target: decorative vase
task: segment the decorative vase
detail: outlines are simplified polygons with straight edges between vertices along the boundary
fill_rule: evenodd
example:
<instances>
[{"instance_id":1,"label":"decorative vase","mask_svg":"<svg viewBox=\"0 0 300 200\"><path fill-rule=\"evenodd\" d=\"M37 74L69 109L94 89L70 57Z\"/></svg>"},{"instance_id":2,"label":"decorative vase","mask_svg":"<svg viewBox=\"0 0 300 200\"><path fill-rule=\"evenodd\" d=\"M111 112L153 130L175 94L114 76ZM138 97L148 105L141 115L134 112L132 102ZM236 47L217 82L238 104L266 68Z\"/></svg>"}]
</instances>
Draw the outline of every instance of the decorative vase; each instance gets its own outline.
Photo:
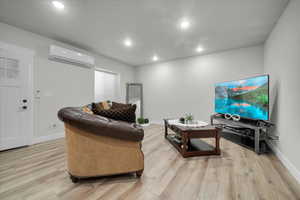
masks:
<instances>
[{"instance_id":1,"label":"decorative vase","mask_svg":"<svg viewBox=\"0 0 300 200\"><path fill-rule=\"evenodd\" d=\"M184 124L185 122L185 120L182 116L179 120L180 123Z\"/></svg>"}]
</instances>

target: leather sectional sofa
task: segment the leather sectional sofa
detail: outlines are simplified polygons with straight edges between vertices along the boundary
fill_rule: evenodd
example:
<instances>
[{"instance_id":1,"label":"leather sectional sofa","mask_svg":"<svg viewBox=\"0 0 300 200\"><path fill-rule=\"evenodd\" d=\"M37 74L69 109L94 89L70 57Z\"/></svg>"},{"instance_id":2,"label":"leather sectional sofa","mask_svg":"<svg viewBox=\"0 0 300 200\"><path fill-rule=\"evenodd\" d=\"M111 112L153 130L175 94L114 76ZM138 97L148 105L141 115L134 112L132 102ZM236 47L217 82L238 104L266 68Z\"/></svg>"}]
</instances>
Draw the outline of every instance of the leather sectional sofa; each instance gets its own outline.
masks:
<instances>
[{"instance_id":1,"label":"leather sectional sofa","mask_svg":"<svg viewBox=\"0 0 300 200\"><path fill-rule=\"evenodd\" d=\"M144 136L143 129L134 123L128 123L114 120L97 115L83 112L81 107L68 107L61 109L58 113L59 119L63 121L65 126L67 158L67 165L68 171L73 182L77 182L80 178L103 176L128 173L135 173L139 177L142 175L144 167L144 156L140 146Z\"/></svg>"}]
</instances>

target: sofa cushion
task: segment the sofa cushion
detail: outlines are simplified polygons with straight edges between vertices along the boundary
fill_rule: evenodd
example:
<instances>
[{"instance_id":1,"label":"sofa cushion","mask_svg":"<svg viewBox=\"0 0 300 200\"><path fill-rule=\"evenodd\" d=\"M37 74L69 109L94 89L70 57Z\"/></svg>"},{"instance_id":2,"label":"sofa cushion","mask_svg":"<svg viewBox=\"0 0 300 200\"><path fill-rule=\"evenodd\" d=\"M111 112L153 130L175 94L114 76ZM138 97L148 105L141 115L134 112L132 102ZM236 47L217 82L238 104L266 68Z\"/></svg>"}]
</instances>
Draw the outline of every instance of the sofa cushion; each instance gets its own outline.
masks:
<instances>
[{"instance_id":1,"label":"sofa cushion","mask_svg":"<svg viewBox=\"0 0 300 200\"><path fill-rule=\"evenodd\" d=\"M130 107L133 105L131 104L126 104L114 102L112 102L112 104L111 109L126 108Z\"/></svg>"},{"instance_id":2,"label":"sofa cushion","mask_svg":"<svg viewBox=\"0 0 300 200\"><path fill-rule=\"evenodd\" d=\"M104 102L100 102L96 103L96 102L91 104L91 105L96 104L93 106L97 106L98 109L103 109L107 110L111 108L111 107L108 101L102 101ZM92 110L92 107L91 108Z\"/></svg>"},{"instance_id":3,"label":"sofa cushion","mask_svg":"<svg viewBox=\"0 0 300 200\"><path fill-rule=\"evenodd\" d=\"M83 106L82 109L82 111L89 114L93 114L93 111L87 106Z\"/></svg>"},{"instance_id":4,"label":"sofa cushion","mask_svg":"<svg viewBox=\"0 0 300 200\"><path fill-rule=\"evenodd\" d=\"M92 110L94 114L109 118L111 119L123 121L131 123L135 123L136 118L135 113L136 109L136 105L123 107L121 108L113 108L106 110L99 108L100 107L95 104L92 104Z\"/></svg>"},{"instance_id":5,"label":"sofa cushion","mask_svg":"<svg viewBox=\"0 0 300 200\"><path fill-rule=\"evenodd\" d=\"M102 103L101 101L102 108L103 106L103 109L107 110L111 108L111 107L108 101L103 101Z\"/></svg>"}]
</instances>

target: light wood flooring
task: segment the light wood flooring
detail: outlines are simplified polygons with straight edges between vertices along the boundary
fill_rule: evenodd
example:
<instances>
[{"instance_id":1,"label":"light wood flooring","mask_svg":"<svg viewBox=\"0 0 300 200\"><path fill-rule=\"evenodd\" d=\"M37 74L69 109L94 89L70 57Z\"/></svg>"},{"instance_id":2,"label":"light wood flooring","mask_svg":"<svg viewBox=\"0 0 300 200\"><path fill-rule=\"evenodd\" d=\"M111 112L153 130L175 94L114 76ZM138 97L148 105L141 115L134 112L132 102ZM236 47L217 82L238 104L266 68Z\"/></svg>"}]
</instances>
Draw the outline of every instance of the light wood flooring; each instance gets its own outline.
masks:
<instances>
[{"instance_id":1,"label":"light wood flooring","mask_svg":"<svg viewBox=\"0 0 300 200\"><path fill-rule=\"evenodd\" d=\"M145 128L145 138L143 142L143 149L145 156L145 170L141 180L132 175L126 175L82 181L76 184L72 183L66 170L64 139L60 139L23 148L8 151L0 152L0 200L10 199L14 200L23 199L51 200L60 199L80 200L91 199L125 199L158 200L192 200L196 199L203 200L214 200L239 199L246 200L259 199L270 200L286 200L300 199L300 186L293 178L273 154L263 155L258 155L227 140L221 139L222 156L198 157L185 159L163 138L163 127L158 125L152 125Z\"/></svg>"}]
</instances>

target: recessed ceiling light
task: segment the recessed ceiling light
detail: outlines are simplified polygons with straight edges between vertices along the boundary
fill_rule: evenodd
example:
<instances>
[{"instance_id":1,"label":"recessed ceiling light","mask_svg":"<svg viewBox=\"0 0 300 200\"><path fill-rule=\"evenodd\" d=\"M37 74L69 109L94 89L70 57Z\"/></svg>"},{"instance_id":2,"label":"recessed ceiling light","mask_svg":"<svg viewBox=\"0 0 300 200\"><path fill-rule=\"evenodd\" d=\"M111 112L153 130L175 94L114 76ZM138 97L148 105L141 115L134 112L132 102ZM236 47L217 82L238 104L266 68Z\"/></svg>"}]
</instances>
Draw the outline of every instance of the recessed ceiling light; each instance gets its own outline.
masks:
<instances>
[{"instance_id":1,"label":"recessed ceiling light","mask_svg":"<svg viewBox=\"0 0 300 200\"><path fill-rule=\"evenodd\" d=\"M191 24L189 20L185 18L181 20L180 19L179 26L181 30L187 30L190 26Z\"/></svg>"},{"instance_id":2,"label":"recessed ceiling light","mask_svg":"<svg viewBox=\"0 0 300 200\"><path fill-rule=\"evenodd\" d=\"M128 47L131 47L132 45L132 40L130 38L126 38L125 40L124 38L123 44Z\"/></svg>"},{"instance_id":3,"label":"recessed ceiling light","mask_svg":"<svg viewBox=\"0 0 300 200\"><path fill-rule=\"evenodd\" d=\"M58 9L61 10L63 10L65 6L64 5L62 2L58 1L52 1L53 6Z\"/></svg>"},{"instance_id":4,"label":"recessed ceiling light","mask_svg":"<svg viewBox=\"0 0 300 200\"><path fill-rule=\"evenodd\" d=\"M204 51L204 48L202 46L198 46L196 49L196 53L197 51L199 53Z\"/></svg>"},{"instance_id":5,"label":"recessed ceiling light","mask_svg":"<svg viewBox=\"0 0 300 200\"><path fill-rule=\"evenodd\" d=\"M153 61L158 61L158 59L159 59L157 55L154 55L152 58Z\"/></svg>"}]
</instances>

